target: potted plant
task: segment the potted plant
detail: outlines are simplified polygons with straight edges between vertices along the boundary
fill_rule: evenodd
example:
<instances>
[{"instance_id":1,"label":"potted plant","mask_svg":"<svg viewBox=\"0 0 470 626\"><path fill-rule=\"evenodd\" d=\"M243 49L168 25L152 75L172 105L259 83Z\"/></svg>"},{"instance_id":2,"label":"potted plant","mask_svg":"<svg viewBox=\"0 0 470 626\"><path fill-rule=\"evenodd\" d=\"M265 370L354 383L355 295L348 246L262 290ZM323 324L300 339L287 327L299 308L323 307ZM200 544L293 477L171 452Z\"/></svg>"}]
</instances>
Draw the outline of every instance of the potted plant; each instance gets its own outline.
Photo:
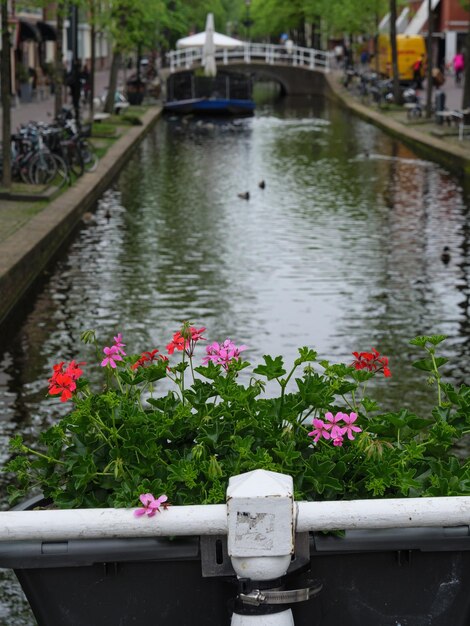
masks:
<instances>
[{"instance_id":1,"label":"potted plant","mask_svg":"<svg viewBox=\"0 0 470 626\"><path fill-rule=\"evenodd\" d=\"M27 447L19 435L11 440L14 456L5 469L16 474L17 484L10 490L14 501L37 489L58 508L140 507L140 512L154 513L166 498L174 505L224 503L228 478L260 467L293 476L296 500L332 500L457 495L470 494L470 464L453 452L455 444L470 431L470 387L447 384L440 375L446 360L435 353L444 336L416 337L411 344L426 354L413 364L424 372L435 389L436 403L431 413L421 416L409 410L384 411L368 392L372 379L391 377L388 359L376 350L354 353L349 364L335 364L319 359L315 350L304 346L289 369L281 356L267 356L253 369L245 359L247 347L230 341L206 343L206 329L184 323L162 352L157 349L131 355L120 333L110 345L102 346L93 331L84 332L82 340L96 349L96 366L104 375L104 385L95 389L85 376L94 366L77 360L55 364L49 383L49 394L72 409L59 422L41 434L38 448ZM48 545L38 542L13 542L0 544L0 566L14 567L40 625L90 623L114 624L144 623L158 608L164 624L230 624L228 604L235 591L223 578L201 578L199 541L194 540L123 539L74 541ZM320 598L295 609L296 624L420 624L431 615L433 625L468 624L469 615L464 585L470 576L470 539L467 528L349 532L334 536L317 533L310 537L310 567L325 586ZM225 560L223 546L214 552L219 564ZM292 566L293 583L306 574ZM205 343L203 359L196 354Z\"/></svg>"}]
</instances>

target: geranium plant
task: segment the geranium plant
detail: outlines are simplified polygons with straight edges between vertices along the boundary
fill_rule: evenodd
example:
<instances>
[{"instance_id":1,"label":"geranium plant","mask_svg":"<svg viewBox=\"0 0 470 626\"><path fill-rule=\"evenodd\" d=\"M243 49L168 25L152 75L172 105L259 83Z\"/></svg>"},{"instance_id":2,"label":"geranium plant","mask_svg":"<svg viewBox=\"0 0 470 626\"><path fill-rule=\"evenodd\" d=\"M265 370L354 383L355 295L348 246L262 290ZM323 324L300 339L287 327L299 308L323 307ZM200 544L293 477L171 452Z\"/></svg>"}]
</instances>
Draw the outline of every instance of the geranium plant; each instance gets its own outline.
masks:
<instances>
[{"instance_id":1,"label":"geranium plant","mask_svg":"<svg viewBox=\"0 0 470 626\"><path fill-rule=\"evenodd\" d=\"M382 409L368 394L368 382L375 377L383 378L383 385L391 375L388 359L376 350L354 352L348 364L334 364L317 358L315 350L301 347L293 364L287 367L281 356L267 356L253 369L245 358L249 349L228 339L220 343L206 341L206 330L185 322L161 353L156 347L139 354L130 354L121 334L116 335L112 344L102 347L93 331L85 332L81 339L96 346L96 364L77 361L56 363L48 387L52 399L71 405L68 414L40 435L37 447L27 447L19 435L10 441L14 456L5 469L16 474L16 484L11 490L14 499L39 489L59 507L136 506L141 501L140 514L153 515L167 500L173 504L224 503L228 477L259 468L281 472L293 476L296 500L328 500L364 498L460 495L470 493L470 462L454 454L454 445L470 431L470 387L463 385L458 389L442 380L441 369L447 360L436 355L436 347L444 340L443 336L418 337L410 342L426 354L413 364L422 370L436 390L436 405L429 414L418 415L407 409L391 412ZM85 374L93 368L102 369L104 385L93 389ZM279 391L273 395L270 389L274 383ZM270 380L269 395L264 390ZM166 494L157 498L151 494Z\"/></svg>"}]
</instances>

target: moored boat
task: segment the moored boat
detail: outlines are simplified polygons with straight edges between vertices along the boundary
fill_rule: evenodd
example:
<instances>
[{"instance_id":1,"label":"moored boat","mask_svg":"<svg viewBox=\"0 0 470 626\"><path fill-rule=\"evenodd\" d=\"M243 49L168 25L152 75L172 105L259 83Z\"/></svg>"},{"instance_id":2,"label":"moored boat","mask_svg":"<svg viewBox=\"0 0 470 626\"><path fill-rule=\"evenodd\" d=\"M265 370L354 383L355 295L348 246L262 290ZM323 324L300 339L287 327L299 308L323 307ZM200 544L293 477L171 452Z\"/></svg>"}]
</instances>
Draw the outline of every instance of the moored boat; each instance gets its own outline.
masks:
<instances>
[{"instance_id":1,"label":"moored boat","mask_svg":"<svg viewBox=\"0 0 470 626\"><path fill-rule=\"evenodd\" d=\"M164 110L175 114L228 115L253 115L255 104L252 98L252 82L250 77L240 73L220 72L217 76L211 77L199 75L192 71L186 71L173 74L167 79L167 99L164 105Z\"/></svg>"}]
</instances>

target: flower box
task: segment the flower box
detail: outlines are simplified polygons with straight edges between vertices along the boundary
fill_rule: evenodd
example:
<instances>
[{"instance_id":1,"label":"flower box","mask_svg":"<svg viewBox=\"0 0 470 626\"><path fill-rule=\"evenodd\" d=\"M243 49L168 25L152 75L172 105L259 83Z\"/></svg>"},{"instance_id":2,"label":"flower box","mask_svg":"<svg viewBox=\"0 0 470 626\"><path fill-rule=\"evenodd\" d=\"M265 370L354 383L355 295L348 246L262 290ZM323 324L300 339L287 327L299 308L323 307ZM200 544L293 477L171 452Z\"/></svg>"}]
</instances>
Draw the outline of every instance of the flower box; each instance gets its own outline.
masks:
<instances>
[{"instance_id":1,"label":"flower box","mask_svg":"<svg viewBox=\"0 0 470 626\"><path fill-rule=\"evenodd\" d=\"M56 534L45 532L60 520L57 511L18 515L23 518L34 516L35 535L12 516L0 524L0 566L14 568L40 626L142 624L150 620L161 625L228 625L235 606L235 625L269 622L251 619L253 612L287 615L268 624L292 624L290 610L273 605L293 598L284 590L302 589L300 596L310 598L310 577L324 585L317 595L291 607L296 625L356 626L467 626L470 622L468 587L470 572L470 461L456 455L454 448L470 431L470 387L463 383L458 389L443 380L442 371L448 360L435 352L445 336L420 336L409 342L426 355L412 364L423 371L436 393L436 406L420 416L406 408L393 412L383 410L369 395L368 383L376 376L391 377L388 359L373 348L370 352L354 352L351 364L334 364L319 359L313 349L303 346L289 368L281 356L267 356L248 374L249 363L241 358L248 346L236 346L231 339L208 345L202 363L194 356L206 330L185 322L166 347L168 357L156 349L128 355L120 332L112 345L103 347L92 330L82 334L106 380L100 389L82 376L93 368L91 362L58 362L49 381L49 394L72 404L71 412L41 435L39 448L26 446L20 435L10 441L14 455L6 469L16 474L18 486L10 490L16 499L38 488L64 512L65 525ZM214 532L228 533L211 544L207 538L209 509L201 505L215 505L217 521ZM71 535L69 523L80 517L80 529ZM278 385L279 395L265 394L266 385ZM341 536L309 532L346 529ZM195 508L201 511L202 525L193 525ZM304 534L297 541L292 561L294 529ZM413 514L417 511L427 510L428 518ZM99 533L90 521L100 519ZM261 595L265 606L254 607ZM410 524L428 528L402 528ZM169 381L174 389L164 391Z\"/></svg>"},{"instance_id":2,"label":"flower box","mask_svg":"<svg viewBox=\"0 0 470 626\"><path fill-rule=\"evenodd\" d=\"M162 626L225 626L230 624L233 599L236 593L234 578L225 575L203 578L201 571L201 547L199 537L170 539L163 538L74 540L61 542L11 541L0 542L0 566L13 568L22 586L39 626L74 626L88 624L107 626L144 624L151 620ZM296 626L398 626L420 626L428 623L434 626L467 626L470 622L470 605L468 593L470 582L470 535L468 525L454 528L420 528L356 531L347 531L343 537L312 533L309 538L309 572L302 568L287 577L287 586L293 588L306 586L311 578L321 582L324 588L314 599L292 606ZM222 568L223 554L221 550L216 568ZM37 500L25 505L33 508Z\"/></svg>"}]
</instances>

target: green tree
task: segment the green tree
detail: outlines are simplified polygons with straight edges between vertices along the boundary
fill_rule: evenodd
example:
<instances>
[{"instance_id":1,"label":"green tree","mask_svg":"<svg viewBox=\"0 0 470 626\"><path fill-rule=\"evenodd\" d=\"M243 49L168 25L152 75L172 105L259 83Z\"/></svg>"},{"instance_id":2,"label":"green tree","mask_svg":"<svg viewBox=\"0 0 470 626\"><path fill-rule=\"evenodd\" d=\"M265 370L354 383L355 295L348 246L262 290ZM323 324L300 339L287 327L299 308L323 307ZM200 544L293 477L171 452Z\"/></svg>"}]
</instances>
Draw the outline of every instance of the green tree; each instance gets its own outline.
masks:
<instances>
[{"instance_id":1,"label":"green tree","mask_svg":"<svg viewBox=\"0 0 470 626\"><path fill-rule=\"evenodd\" d=\"M7 189L11 187L11 157L9 140L11 133L10 88L11 90L10 53L10 37L8 21L8 7L7 0L1 0L2 48L0 77L1 85L2 123L3 151L2 156L2 183Z\"/></svg>"}]
</instances>

